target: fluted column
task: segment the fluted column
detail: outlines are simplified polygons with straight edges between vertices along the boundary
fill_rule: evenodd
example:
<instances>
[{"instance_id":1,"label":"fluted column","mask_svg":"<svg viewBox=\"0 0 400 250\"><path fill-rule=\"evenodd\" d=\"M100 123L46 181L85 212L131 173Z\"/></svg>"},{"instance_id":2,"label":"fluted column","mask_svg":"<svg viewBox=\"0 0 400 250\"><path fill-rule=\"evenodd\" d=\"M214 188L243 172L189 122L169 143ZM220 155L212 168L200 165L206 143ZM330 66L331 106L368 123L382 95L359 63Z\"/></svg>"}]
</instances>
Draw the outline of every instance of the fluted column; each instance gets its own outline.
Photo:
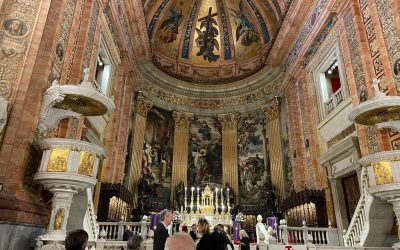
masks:
<instances>
[{"instance_id":1,"label":"fluted column","mask_svg":"<svg viewBox=\"0 0 400 250\"><path fill-rule=\"evenodd\" d=\"M232 189L235 195L235 203L238 203L239 199L239 194L238 171L238 152L237 148L238 142L237 136L238 114L223 114L218 116L222 126L222 183L225 185L227 182Z\"/></svg>"},{"instance_id":2,"label":"fluted column","mask_svg":"<svg viewBox=\"0 0 400 250\"><path fill-rule=\"evenodd\" d=\"M128 186L129 190L133 193L135 198L135 203L137 196L137 183L141 176L141 169L144 140L147 115L148 111L152 108L152 103L148 100L140 93L136 97L134 104L134 112L133 129L132 136L133 134L132 153L132 158L129 171L129 179Z\"/></svg>"},{"instance_id":3,"label":"fluted column","mask_svg":"<svg viewBox=\"0 0 400 250\"><path fill-rule=\"evenodd\" d=\"M279 201L283 201L284 189L284 176L283 165L282 144L280 122L280 103L278 97L276 97L264 107L265 116L266 115L269 144L270 149L269 153L271 170L271 179L276 188Z\"/></svg>"},{"instance_id":4,"label":"fluted column","mask_svg":"<svg viewBox=\"0 0 400 250\"><path fill-rule=\"evenodd\" d=\"M176 187L180 181L184 182L185 186L187 186L187 176L188 162L189 138L189 134L190 120L193 115L188 113L178 112L173 112L174 124L174 138L173 157L172 166L171 189L171 193L170 198L171 202L173 201Z\"/></svg>"}]
</instances>

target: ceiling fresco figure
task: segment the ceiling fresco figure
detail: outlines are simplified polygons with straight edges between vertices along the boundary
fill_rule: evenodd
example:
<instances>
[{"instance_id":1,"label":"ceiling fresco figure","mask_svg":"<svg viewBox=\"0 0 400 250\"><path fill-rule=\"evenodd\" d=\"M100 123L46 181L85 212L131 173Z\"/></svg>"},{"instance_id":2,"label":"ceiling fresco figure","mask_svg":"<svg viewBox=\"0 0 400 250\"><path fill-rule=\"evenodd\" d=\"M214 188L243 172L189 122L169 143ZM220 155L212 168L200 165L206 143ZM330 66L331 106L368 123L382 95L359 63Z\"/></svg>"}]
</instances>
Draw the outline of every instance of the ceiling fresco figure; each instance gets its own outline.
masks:
<instances>
[{"instance_id":1,"label":"ceiling fresco figure","mask_svg":"<svg viewBox=\"0 0 400 250\"><path fill-rule=\"evenodd\" d=\"M213 17L217 16L217 12L212 14L212 6L209 9L208 15L197 20L201 22L200 29L196 27L196 31L198 36L195 41L200 50L196 55L199 56L203 56L203 60L208 60L210 63L219 60L220 55L214 55L214 47L219 51L219 44L216 38L219 34L218 29L213 25L218 26L217 22ZM203 27L206 29L202 31Z\"/></svg>"},{"instance_id":2,"label":"ceiling fresco figure","mask_svg":"<svg viewBox=\"0 0 400 250\"><path fill-rule=\"evenodd\" d=\"M163 32L160 36L160 39L165 43L170 43L176 40L177 38L178 33L178 29L183 20L182 7L183 3L181 0L179 3L179 7L172 6L169 10L170 14L167 19L164 20L160 27L162 30L163 28Z\"/></svg>"},{"instance_id":3,"label":"ceiling fresco figure","mask_svg":"<svg viewBox=\"0 0 400 250\"><path fill-rule=\"evenodd\" d=\"M249 20L246 13L244 13L243 3L244 2L240 1L239 6L239 10L236 10L229 8L232 12L231 16L234 17L235 23L237 25L236 32L236 41L237 43L240 39L240 43L244 46L250 46L254 43L258 43L260 40L259 33L256 31L254 26Z\"/></svg>"}]
</instances>

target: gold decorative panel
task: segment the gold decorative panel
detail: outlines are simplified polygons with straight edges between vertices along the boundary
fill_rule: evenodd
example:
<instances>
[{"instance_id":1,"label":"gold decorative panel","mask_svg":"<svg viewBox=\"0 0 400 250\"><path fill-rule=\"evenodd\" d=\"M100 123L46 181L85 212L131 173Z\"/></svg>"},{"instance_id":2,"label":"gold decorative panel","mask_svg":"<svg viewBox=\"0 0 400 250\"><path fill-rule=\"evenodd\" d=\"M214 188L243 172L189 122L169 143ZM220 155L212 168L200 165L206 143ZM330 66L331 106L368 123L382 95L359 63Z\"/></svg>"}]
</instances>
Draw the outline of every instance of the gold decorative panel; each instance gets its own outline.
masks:
<instances>
[{"instance_id":1,"label":"gold decorative panel","mask_svg":"<svg viewBox=\"0 0 400 250\"><path fill-rule=\"evenodd\" d=\"M379 185L393 183L393 179L390 162L379 162L373 164L373 168L375 177L376 184Z\"/></svg>"},{"instance_id":2,"label":"gold decorative panel","mask_svg":"<svg viewBox=\"0 0 400 250\"><path fill-rule=\"evenodd\" d=\"M80 174L86 175L88 176L92 176L93 172L93 168L95 157L95 155L91 153L83 151L80 154L80 158L78 172Z\"/></svg>"},{"instance_id":3,"label":"gold decorative panel","mask_svg":"<svg viewBox=\"0 0 400 250\"><path fill-rule=\"evenodd\" d=\"M51 149L51 151L50 158L48 163L47 170L49 172L66 172L67 170L67 165L69 154L69 149L67 148L53 148L55 149Z\"/></svg>"},{"instance_id":4,"label":"gold decorative panel","mask_svg":"<svg viewBox=\"0 0 400 250\"><path fill-rule=\"evenodd\" d=\"M54 224L54 230L61 230L63 218L64 218L64 214L62 210L63 209L59 209L55 217Z\"/></svg>"}]
</instances>

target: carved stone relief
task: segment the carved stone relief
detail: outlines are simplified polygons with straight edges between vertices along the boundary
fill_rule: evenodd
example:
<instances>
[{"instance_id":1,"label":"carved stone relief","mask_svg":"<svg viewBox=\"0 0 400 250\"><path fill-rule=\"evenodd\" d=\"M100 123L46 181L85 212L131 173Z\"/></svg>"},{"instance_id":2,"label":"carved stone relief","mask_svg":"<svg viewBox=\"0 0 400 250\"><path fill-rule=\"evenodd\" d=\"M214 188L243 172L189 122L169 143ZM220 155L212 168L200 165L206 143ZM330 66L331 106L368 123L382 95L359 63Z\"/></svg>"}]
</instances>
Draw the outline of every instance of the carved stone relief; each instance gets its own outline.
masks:
<instances>
[{"instance_id":1,"label":"carved stone relief","mask_svg":"<svg viewBox=\"0 0 400 250\"><path fill-rule=\"evenodd\" d=\"M6 122L8 112L14 101L18 87L29 43L32 36L32 31L35 25L35 21L37 17L39 7L41 1L35 0L10 0L5 2L4 0L2 12L0 16L0 92L1 105L2 107L0 111L0 138L1 136L1 132Z\"/></svg>"}]
</instances>

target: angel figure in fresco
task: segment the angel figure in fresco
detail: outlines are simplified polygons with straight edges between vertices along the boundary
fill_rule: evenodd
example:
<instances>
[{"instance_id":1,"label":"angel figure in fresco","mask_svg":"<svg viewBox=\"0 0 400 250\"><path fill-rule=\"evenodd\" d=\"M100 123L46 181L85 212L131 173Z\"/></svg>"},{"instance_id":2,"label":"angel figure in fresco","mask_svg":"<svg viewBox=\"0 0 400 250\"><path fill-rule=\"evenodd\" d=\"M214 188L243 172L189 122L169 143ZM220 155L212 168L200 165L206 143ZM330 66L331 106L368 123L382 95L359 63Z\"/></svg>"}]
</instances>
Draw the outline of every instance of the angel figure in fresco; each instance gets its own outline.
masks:
<instances>
[{"instance_id":1,"label":"angel figure in fresco","mask_svg":"<svg viewBox=\"0 0 400 250\"><path fill-rule=\"evenodd\" d=\"M178 9L174 6L170 8L170 14L167 19L163 21L160 27L162 30L163 28L163 33L161 34L160 39L165 43L170 43L176 40L177 38L178 33L178 29L183 19L183 16L181 7L183 4L182 0L179 3L180 7Z\"/></svg>"},{"instance_id":2,"label":"angel figure in fresco","mask_svg":"<svg viewBox=\"0 0 400 250\"><path fill-rule=\"evenodd\" d=\"M229 8L233 13L232 15L234 19L237 26L236 31L236 41L237 43L240 39L240 43L244 46L250 46L254 43L256 43L260 40L259 33L256 31L254 26L249 20L246 13L244 13L244 8L243 3L244 2L240 1L239 6L239 10L236 10Z\"/></svg>"}]
</instances>

